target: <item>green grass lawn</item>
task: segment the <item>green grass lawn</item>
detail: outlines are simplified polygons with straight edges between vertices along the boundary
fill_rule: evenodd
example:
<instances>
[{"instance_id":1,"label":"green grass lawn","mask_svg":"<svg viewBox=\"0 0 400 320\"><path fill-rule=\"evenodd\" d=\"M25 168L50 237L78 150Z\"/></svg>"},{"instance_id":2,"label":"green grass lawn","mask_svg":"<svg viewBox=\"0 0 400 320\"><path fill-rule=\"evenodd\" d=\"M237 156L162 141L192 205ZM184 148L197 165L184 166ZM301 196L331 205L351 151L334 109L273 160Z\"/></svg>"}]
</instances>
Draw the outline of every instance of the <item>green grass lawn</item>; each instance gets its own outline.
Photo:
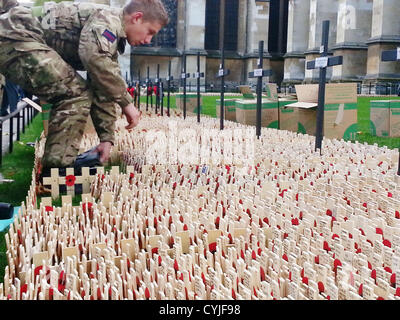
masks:
<instances>
[{"instance_id":1,"label":"green grass lawn","mask_svg":"<svg viewBox=\"0 0 400 320\"><path fill-rule=\"evenodd\" d=\"M5 179L13 179L14 183L0 184L0 202L7 202L19 207L22 201L24 201L31 183L31 176L33 167L34 155L34 149L26 144L28 142L33 142L40 137L41 132L43 128L41 117L36 116L31 124L26 129L25 134L21 134L21 141L14 144L14 150L12 154L8 154L3 157L3 164L0 170ZM380 146L387 146L390 148L396 148L400 147L400 138L381 138L370 135L369 120L370 115L369 100L395 99L394 98L358 97L358 119L359 129L362 133L359 136L358 141L370 144L376 143ZM212 117L216 117L216 99L221 98L218 96L203 96L202 114L208 115ZM3 281L5 267L7 264L6 253L5 236L6 231L0 233L0 282ZM176 100L174 95L170 97L170 108L176 108ZM78 205L80 200L79 196L73 198L73 205ZM141 110L145 105L146 97L141 97L142 106ZM165 96L164 101L165 112L167 107L167 99ZM225 99L235 98L227 94ZM60 201L53 203L60 206ZM153 96L153 104L156 103ZM151 109L149 104L149 111Z\"/></svg>"},{"instance_id":2,"label":"green grass lawn","mask_svg":"<svg viewBox=\"0 0 400 320\"><path fill-rule=\"evenodd\" d=\"M203 96L202 99L202 114L211 116L212 117L216 117L216 100L220 98L219 94L218 96ZM176 98L173 94L170 97L170 108L175 109L176 107ZM145 96L141 96L141 110L144 110L142 106L146 106L146 98ZM166 110L167 106L167 97L164 97L164 110ZM238 98L238 96L233 96L225 95L225 99ZM153 108L155 108L155 99L153 96ZM149 110L151 110L150 97L149 99Z\"/></svg>"},{"instance_id":3,"label":"green grass lawn","mask_svg":"<svg viewBox=\"0 0 400 320\"><path fill-rule=\"evenodd\" d=\"M28 142L34 142L39 138L43 128L42 120L40 116L36 116L31 124L26 128L25 133L21 135L20 141L15 141L13 147L13 153L4 155L2 166L0 167L0 171L5 178L15 180L11 183L0 184L0 202L8 202L15 206L20 206L22 200L24 201L31 183L31 178L34 160L34 148L25 144Z\"/></svg>"},{"instance_id":4,"label":"green grass lawn","mask_svg":"<svg viewBox=\"0 0 400 320\"><path fill-rule=\"evenodd\" d=\"M362 143L374 144L375 142L379 147L386 146L391 149L396 148L400 148L400 138L381 137L377 137L370 134L370 100L389 100L400 99L400 97L373 97L375 98L367 97L358 97L358 121L359 129L362 133L358 137L358 141Z\"/></svg>"}]
</instances>

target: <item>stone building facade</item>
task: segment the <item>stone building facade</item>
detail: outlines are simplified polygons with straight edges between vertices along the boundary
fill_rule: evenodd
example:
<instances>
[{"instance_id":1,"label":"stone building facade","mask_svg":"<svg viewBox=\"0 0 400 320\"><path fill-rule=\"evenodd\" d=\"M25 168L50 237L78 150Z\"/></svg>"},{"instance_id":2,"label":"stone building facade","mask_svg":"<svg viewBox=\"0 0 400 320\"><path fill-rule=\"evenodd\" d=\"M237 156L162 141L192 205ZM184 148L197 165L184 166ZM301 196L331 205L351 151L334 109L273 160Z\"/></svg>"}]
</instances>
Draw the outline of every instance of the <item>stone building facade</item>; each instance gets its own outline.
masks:
<instances>
[{"instance_id":1,"label":"stone building facade","mask_svg":"<svg viewBox=\"0 0 400 320\"><path fill-rule=\"evenodd\" d=\"M400 82L400 64L396 62L381 62L381 51L395 49L400 45L400 4L398 0L289 0L288 20L287 52L284 57L284 84L309 83L317 81L318 70L305 70L305 61L311 60L318 56L321 43L322 20L330 20L329 48L332 55L343 56L343 65L329 68L327 75L330 82L359 82L362 86L365 93L369 86L375 90L380 84Z\"/></svg>"},{"instance_id":2,"label":"stone building facade","mask_svg":"<svg viewBox=\"0 0 400 320\"><path fill-rule=\"evenodd\" d=\"M124 75L130 80L146 79L149 66L149 75L153 80L156 76L157 63L160 65L160 78L166 78L170 60L173 79L180 79L184 54L187 61L187 72L193 74L197 67L197 53L200 52L201 71L205 73L205 78L201 80L202 84L218 87L219 82L216 76L220 63L222 42L225 49L225 67L230 69L230 75L225 79L228 86L255 82L247 76L256 67L258 56L258 41L264 40L264 68L273 70L273 75L265 80L285 85L317 82L318 70L306 70L305 62L316 58L319 54L322 32L322 21L330 20L329 47L330 54L343 56L343 65L329 68L326 79L331 82L357 82L364 85L384 83L400 83L400 62L382 62L380 58L383 50L395 49L400 43L400 4L398 0L233 0L163 0L170 14L170 24L157 35L151 45L129 48L120 59ZM125 0L90 0L115 6L123 6ZM225 21L223 29L221 21Z\"/></svg>"},{"instance_id":3,"label":"stone building facade","mask_svg":"<svg viewBox=\"0 0 400 320\"><path fill-rule=\"evenodd\" d=\"M270 78L269 82L281 82L283 78L283 53L277 50L286 50L285 25L285 19L278 19L288 13L284 9L286 0L261 1L247 0L162 0L170 13L170 24L156 37L151 45L131 48L131 73L132 79L137 80L139 76L144 80L147 76L147 67L150 67L150 78L155 79L157 64L160 64L160 78L166 78L168 71L169 60L171 63L171 72L175 80L179 79L183 68L182 61L185 54L187 63L186 68L187 72L193 74L197 68L197 55L200 51L200 59L201 71L205 73L205 77L201 81L202 85L206 84L208 89L219 87L219 81L216 77L220 64L222 43L224 44L225 66L230 72L225 81L227 86L232 88L239 84L244 84L248 82L248 73L256 67L258 56L258 44L260 40L264 40L264 69L273 69L274 73ZM274 39L280 39L280 41L271 41L270 25L272 24ZM274 52L270 52L268 42L275 44ZM186 82L195 84L195 79L191 78ZM271 21L271 13L273 9L275 20ZM225 21L224 28L221 21Z\"/></svg>"}]
</instances>

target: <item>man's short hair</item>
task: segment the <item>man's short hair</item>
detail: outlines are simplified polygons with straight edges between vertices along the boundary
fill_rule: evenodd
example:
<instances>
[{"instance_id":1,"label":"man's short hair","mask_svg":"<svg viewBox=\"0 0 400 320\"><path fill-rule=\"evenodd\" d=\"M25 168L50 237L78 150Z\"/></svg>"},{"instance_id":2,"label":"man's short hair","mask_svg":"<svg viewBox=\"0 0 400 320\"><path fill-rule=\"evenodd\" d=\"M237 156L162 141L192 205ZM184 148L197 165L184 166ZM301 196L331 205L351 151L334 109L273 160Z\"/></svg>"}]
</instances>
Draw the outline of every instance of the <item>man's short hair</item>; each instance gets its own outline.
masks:
<instances>
[{"instance_id":1,"label":"man's short hair","mask_svg":"<svg viewBox=\"0 0 400 320\"><path fill-rule=\"evenodd\" d=\"M129 15L135 12L143 12L143 20L152 22L157 21L163 27L168 24L169 20L167 12L161 0L130 0L125 6L123 10L124 14Z\"/></svg>"}]
</instances>

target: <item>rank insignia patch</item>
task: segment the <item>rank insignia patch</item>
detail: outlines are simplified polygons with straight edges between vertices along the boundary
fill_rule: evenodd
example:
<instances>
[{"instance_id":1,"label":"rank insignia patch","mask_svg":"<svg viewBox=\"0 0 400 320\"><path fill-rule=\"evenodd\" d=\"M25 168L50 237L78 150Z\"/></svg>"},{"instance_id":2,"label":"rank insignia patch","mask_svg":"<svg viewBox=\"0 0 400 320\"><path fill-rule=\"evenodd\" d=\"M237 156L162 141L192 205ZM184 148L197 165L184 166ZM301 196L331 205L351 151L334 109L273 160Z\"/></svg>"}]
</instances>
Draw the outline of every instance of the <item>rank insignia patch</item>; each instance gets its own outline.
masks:
<instances>
[{"instance_id":1,"label":"rank insignia patch","mask_svg":"<svg viewBox=\"0 0 400 320\"><path fill-rule=\"evenodd\" d=\"M117 39L116 35L107 29L101 34L106 38L106 39L112 43Z\"/></svg>"}]
</instances>

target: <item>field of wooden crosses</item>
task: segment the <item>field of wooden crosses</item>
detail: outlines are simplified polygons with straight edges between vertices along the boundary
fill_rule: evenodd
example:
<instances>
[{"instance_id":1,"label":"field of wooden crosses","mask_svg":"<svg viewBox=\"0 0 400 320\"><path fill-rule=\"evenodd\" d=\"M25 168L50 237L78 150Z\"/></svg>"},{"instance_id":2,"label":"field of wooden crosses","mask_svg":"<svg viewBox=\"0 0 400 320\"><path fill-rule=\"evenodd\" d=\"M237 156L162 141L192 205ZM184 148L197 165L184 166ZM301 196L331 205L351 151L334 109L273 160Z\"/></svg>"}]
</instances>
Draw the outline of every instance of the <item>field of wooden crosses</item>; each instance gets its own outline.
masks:
<instances>
[{"instance_id":1,"label":"field of wooden crosses","mask_svg":"<svg viewBox=\"0 0 400 320\"><path fill-rule=\"evenodd\" d=\"M54 198L62 195L62 207L53 205L51 197L39 198L35 195L36 172L32 172L32 185L20 212L6 235L8 264L3 282L0 286L0 298L12 300L58 300L187 299L191 300L246 299L308 299L313 300L400 299L400 181L396 175L398 151L376 146L327 139L323 141L322 155L314 150L315 137L282 130L263 128L260 139L256 138L255 129L226 120L224 132L219 131L219 119L203 118L198 124L196 117L189 116L184 120L179 113L170 117L145 114L137 127L129 132L124 129L125 122L121 118L117 123L117 138L112 153L112 163L119 165L106 172L103 168L83 169L78 176L71 168L63 176L55 169L46 181ZM87 135L82 143L82 152L98 144L97 138ZM79 186L82 193L82 201L79 206L73 206L71 200ZM42 157L44 138L36 144L36 161ZM64 185L65 193L59 191L59 185Z\"/></svg>"}]
</instances>

